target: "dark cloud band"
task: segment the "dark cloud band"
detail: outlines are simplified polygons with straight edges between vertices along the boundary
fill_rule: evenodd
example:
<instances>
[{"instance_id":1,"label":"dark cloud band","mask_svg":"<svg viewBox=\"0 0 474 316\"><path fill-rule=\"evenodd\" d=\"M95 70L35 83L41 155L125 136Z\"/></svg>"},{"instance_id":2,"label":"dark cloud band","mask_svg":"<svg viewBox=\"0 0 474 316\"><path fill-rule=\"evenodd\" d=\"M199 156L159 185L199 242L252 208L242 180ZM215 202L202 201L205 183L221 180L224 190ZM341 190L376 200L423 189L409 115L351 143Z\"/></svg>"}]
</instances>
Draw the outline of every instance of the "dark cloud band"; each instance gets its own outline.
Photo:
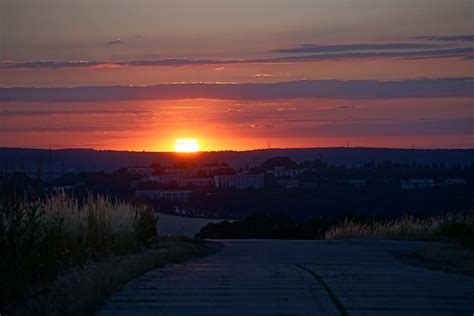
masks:
<instances>
[{"instance_id":1,"label":"dark cloud band","mask_svg":"<svg viewBox=\"0 0 474 316\"><path fill-rule=\"evenodd\" d=\"M275 83L253 83L231 84L203 83L175 84L164 84L149 86L98 86L63 88L0 88L0 101L47 102L68 102L148 100L190 99L203 98L229 100L267 100L287 98L327 98L350 99L413 98L458 97L474 97L474 78L442 78L438 79L423 79L396 81L359 80L310 80Z\"/></svg>"},{"instance_id":2,"label":"dark cloud band","mask_svg":"<svg viewBox=\"0 0 474 316\"><path fill-rule=\"evenodd\" d=\"M334 53L329 53L305 55L297 55L281 57L249 59L205 59L175 58L152 60L110 61L42 61L20 62L0 62L0 69L51 69L74 68L83 69L87 68L110 67L127 67L131 68L144 67L175 66L174 67L209 65L255 64L268 64L297 63L348 60L358 59L379 58L415 59L428 58L450 58L454 57L471 58L474 54L474 47L461 47L454 48L423 50L395 51L354 51Z\"/></svg>"},{"instance_id":3,"label":"dark cloud band","mask_svg":"<svg viewBox=\"0 0 474 316\"><path fill-rule=\"evenodd\" d=\"M417 39L427 40L431 41L450 42L456 41L457 42L474 42L474 35L449 35L447 36L425 36L417 37Z\"/></svg>"},{"instance_id":4,"label":"dark cloud band","mask_svg":"<svg viewBox=\"0 0 474 316\"><path fill-rule=\"evenodd\" d=\"M428 43L384 43L380 44L352 44L330 45L308 44L302 44L297 46L293 48L281 49L274 50L273 52L282 53L313 53L344 52L356 51L381 50L389 50L412 49L429 49L438 48L438 46L434 44Z\"/></svg>"}]
</instances>

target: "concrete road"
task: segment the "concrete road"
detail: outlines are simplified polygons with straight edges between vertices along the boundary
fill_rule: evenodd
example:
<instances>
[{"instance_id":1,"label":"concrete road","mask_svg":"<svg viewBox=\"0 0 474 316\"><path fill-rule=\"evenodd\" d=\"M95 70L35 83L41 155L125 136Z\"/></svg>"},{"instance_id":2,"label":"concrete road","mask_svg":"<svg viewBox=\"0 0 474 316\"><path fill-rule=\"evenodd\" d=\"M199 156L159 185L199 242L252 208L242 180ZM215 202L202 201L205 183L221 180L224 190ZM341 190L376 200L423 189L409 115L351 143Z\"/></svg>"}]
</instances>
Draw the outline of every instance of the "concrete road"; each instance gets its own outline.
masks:
<instances>
[{"instance_id":1,"label":"concrete road","mask_svg":"<svg viewBox=\"0 0 474 316\"><path fill-rule=\"evenodd\" d=\"M184 264L171 265L150 272L128 284L122 291L113 296L98 314L102 316L121 315L431 315L474 315L474 277L438 272L403 264L392 253L417 248L421 243L400 241L288 241L266 240L235 240L222 241L224 248L213 256L191 260Z\"/></svg>"}]
</instances>

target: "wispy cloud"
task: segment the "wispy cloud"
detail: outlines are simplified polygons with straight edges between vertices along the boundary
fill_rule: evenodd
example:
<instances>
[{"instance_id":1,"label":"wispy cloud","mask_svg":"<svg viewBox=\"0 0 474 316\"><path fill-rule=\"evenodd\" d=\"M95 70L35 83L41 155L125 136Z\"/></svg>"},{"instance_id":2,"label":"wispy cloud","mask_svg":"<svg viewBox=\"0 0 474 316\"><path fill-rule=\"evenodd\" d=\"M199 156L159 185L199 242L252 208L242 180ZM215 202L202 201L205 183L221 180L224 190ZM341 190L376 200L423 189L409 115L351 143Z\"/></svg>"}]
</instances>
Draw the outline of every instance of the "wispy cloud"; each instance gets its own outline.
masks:
<instances>
[{"instance_id":1,"label":"wispy cloud","mask_svg":"<svg viewBox=\"0 0 474 316\"><path fill-rule=\"evenodd\" d=\"M109 67L142 67L165 66L175 66L198 65L215 64L234 63L238 63L240 60L223 60L201 59L195 59L179 58L175 59L171 58L170 59L148 60L122 61L86 61L82 60L76 61L57 61L49 60L43 61L17 62L5 61L0 63L0 68L7 69L27 68L32 69L51 68L49 69L72 68L86 68Z\"/></svg>"},{"instance_id":2,"label":"wispy cloud","mask_svg":"<svg viewBox=\"0 0 474 316\"><path fill-rule=\"evenodd\" d=\"M289 72L277 72L275 73L258 73L254 75L254 77L261 78L278 77L289 77L291 76Z\"/></svg>"},{"instance_id":3,"label":"wispy cloud","mask_svg":"<svg viewBox=\"0 0 474 316\"><path fill-rule=\"evenodd\" d=\"M452 41L459 42L474 42L474 35L469 35L463 34L465 35L456 35L438 36L440 35L424 36L416 37L416 39L420 39L424 40L433 41L452 42Z\"/></svg>"},{"instance_id":4,"label":"wispy cloud","mask_svg":"<svg viewBox=\"0 0 474 316\"><path fill-rule=\"evenodd\" d=\"M125 110L66 110L68 111L60 110L27 110L19 111L5 110L0 112L0 117L21 116L38 116L69 115L75 115L73 116L82 115L88 115L86 116L95 115L112 115L127 114L142 115L147 114L152 114L156 111Z\"/></svg>"},{"instance_id":5,"label":"wispy cloud","mask_svg":"<svg viewBox=\"0 0 474 316\"><path fill-rule=\"evenodd\" d=\"M119 38L117 38L117 39L106 42L107 45L112 45L121 44L124 42Z\"/></svg>"},{"instance_id":6,"label":"wispy cloud","mask_svg":"<svg viewBox=\"0 0 474 316\"><path fill-rule=\"evenodd\" d=\"M101 126L90 125L84 124L79 125L69 126L51 126L43 127L25 126L21 127L17 126L4 127L0 127L0 133L50 133L73 132L94 132L92 133L99 132L105 133L114 132L127 132L139 130L150 130L150 127L138 126L128 126L123 125L119 126L112 126L112 124Z\"/></svg>"},{"instance_id":7,"label":"wispy cloud","mask_svg":"<svg viewBox=\"0 0 474 316\"><path fill-rule=\"evenodd\" d=\"M298 110L294 107L281 107L276 109L278 110L276 111L281 112L290 112Z\"/></svg>"},{"instance_id":8,"label":"wispy cloud","mask_svg":"<svg viewBox=\"0 0 474 316\"><path fill-rule=\"evenodd\" d=\"M291 56L269 59L268 62L278 63L293 62L315 62L319 61L342 60L362 59L373 58L387 58L410 59L441 58L463 57L467 58L474 54L474 47L461 47L459 48L440 49L432 50L402 51L387 51L349 52L341 53L321 54L309 55Z\"/></svg>"},{"instance_id":9,"label":"wispy cloud","mask_svg":"<svg viewBox=\"0 0 474 316\"><path fill-rule=\"evenodd\" d=\"M450 58L455 57L472 58L474 51L474 47L457 47L455 48L450 48L423 50L381 51L353 51L333 53L328 53L304 55L299 54L281 57L246 59L218 59L184 58L174 58L150 60L110 61L52 61L54 60L21 62L6 61L0 62L0 69L50 69L77 68L81 69L105 67L113 68L130 67L128 68L147 67L153 67L172 66L176 67L206 65L219 65L216 69L220 69L223 65L242 64L271 64L294 63L316 62L346 60L378 58L418 59L425 58Z\"/></svg>"},{"instance_id":10,"label":"wispy cloud","mask_svg":"<svg viewBox=\"0 0 474 316\"><path fill-rule=\"evenodd\" d=\"M313 53L346 52L354 51L383 50L420 49L430 49L437 48L440 47L434 44L426 43L385 43L377 44L358 43L354 44L327 45L313 44L301 44L297 46L292 48L287 48L274 50L271 52L282 53Z\"/></svg>"},{"instance_id":11,"label":"wispy cloud","mask_svg":"<svg viewBox=\"0 0 474 316\"><path fill-rule=\"evenodd\" d=\"M295 124L286 129L275 130L271 132L276 136L292 136L299 137L303 136L322 137L344 137L348 136L352 137L359 136L404 136L427 135L474 135L474 117L467 117L465 118L441 119L429 121L420 121L415 119L399 120L371 120L335 120L324 122L309 122L306 124Z\"/></svg>"},{"instance_id":12,"label":"wispy cloud","mask_svg":"<svg viewBox=\"0 0 474 316\"><path fill-rule=\"evenodd\" d=\"M226 128L241 130L242 135L256 136L270 134L276 137L329 137L384 136L449 135L474 135L474 117L469 117L431 120L407 119L400 120L382 119L325 119L291 120L282 125L275 121L267 120L253 121L245 117L232 117L232 120L226 122ZM93 134L101 133L103 137L115 137L132 132L154 131L154 126L122 124L118 126L111 123L99 125L87 124L64 126L0 126L0 132L9 134L18 133L78 133ZM248 128L242 130L243 125ZM254 130L260 130L257 134Z\"/></svg>"},{"instance_id":13,"label":"wispy cloud","mask_svg":"<svg viewBox=\"0 0 474 316\"><path fill-rule=\"evenodd\" d=\"M318 108L318 110L326 111L329 110L343 110L359 108L362 106L344 105L339 105L337 106L323 106Z\"/></svg>"},{"instance_id":14,"label":"wispy cloud","mask_svg":"<svg viewBox=\"0 0 474 316\"><path fill-rule=\"evenodd\" d=\"M158 100L207 98L209 99L234 100L271 100L289 98L327 98L350 99L416 98L457 97L474 97L474 78L441 78L439 79L424 79L393 81L361 80L313 80L293 81L277 83L253 83L231 84L200 83L180 84L163 84L151 86L99 86L63 88L0 88L0 101L64 102L73 101L83 102L94 101Z\"/></svg>"},{"instance_id":15,"label":"wispy cloud","mask_svg":"<svg viewBox=\"0 0 474 316\"><path fill-rule=\"evenodd\" d=\"M227 113L241 113L245 112L245 110L241 108L229 108L224 111Z\"/></svg>"}]
</instances>

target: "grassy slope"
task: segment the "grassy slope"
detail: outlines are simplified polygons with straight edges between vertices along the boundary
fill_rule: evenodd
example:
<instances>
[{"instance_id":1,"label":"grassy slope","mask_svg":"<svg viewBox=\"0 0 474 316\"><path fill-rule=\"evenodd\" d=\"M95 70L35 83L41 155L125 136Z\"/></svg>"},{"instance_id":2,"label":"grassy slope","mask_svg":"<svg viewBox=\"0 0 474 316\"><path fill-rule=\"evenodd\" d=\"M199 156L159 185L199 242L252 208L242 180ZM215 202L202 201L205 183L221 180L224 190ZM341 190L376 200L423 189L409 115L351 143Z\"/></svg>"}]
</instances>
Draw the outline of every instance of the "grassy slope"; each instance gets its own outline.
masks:
<instances>
[{"instance_id":1,"label":"grassy slope","mask_svg":"<svg viewBox=\"0 0 474 316\"><path fill-rule=\"evenodd\" d=\"M44 292L26 302L19 302L16 307L16 315L92 315L105 302L107 298L130 281L146 272L169 263L177 263L193 257L205 255L215 251L218 246L207 243L188 240L170 240L161 242L155 247L136 254L119 257L113 257L88 265L84 268L72 270L58 279Z\"/></svg>"},{"instance_id":2,"label":"grassy slope","mask_svg":"<svg viewBox=\"0 0 474 316\"><path fill-rule=\"evenodd\" d=\"M471 275L474 275L474 250L464 248L457 244L453 243L449 244L443 243L431 244L420 248L410 253L402 254L398 256L403 262L417 266L421 266L432 270Z\"/></svg>"},{"instance_id":3,"label":"grassy slope","mask_svg":"<svg viewBox=\"0 0 474 316\"><path fill-rule=\"evenodd\" d=\"M412 216L406 216L398 219L372 222L363 222L345 221L341 224L331 228L326 234L326 239L347 239L351 238L370 239L426 240L433 241L439 241L443 243L430 243L412 252L398 255L401 260L412 265L421 266L434 270L456 273L474 275L474 213L464 215L449 215L419 219ZM451 241L451 243L444 242Z\"/></svg>"}]
</instances>

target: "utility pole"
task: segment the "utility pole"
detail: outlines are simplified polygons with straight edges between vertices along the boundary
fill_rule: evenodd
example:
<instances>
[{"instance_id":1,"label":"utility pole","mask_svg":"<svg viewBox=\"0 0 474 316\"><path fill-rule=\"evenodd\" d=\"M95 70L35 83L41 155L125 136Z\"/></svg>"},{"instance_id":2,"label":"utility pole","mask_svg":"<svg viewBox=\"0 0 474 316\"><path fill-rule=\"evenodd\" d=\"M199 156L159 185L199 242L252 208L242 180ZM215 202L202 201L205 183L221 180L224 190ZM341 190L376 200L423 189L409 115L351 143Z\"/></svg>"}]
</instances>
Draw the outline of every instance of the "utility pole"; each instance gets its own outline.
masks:
<instances>
[{"instance_id":1,"label":"utility pole","mask_svg":"<svg viewBox=\"0 0 474 316\"><path fill-rule=\"evenodd\" d=\"M20 155L20 172L26 173L25 172L24 162L23 159L23 155Z\"/></svg>"},{"instance_id":2,"label":"utility pole","mask_svg":"<svg viewBox=\"0 0 474 316\"><path fill-rule=\"evenodd\" d=\"M52 170L52 156L51 145L49 145L48 158L49 171L51 172Z\"/></svg>"},{"instance_id":3,"label":"utility pole","mask_svg":"<svg viewBox=\"0 0 474 316\"><path fill-rule=\"evenodd\" d=\"M6 176L7 172L8 165L7 160L7 154L5 149L4 156L4 173Z\"/></svg>"},{"instance_id":4,"label":"utility pole","mask_svg":"<svg viewBox=\"0 0 474 316\"><path fill-rule=\"evenodd\" d=\"M40 179L41 179L42 173L42 156L40 153L40 156L37 162L37 178Z\"/></svg>"}]
</instances>

